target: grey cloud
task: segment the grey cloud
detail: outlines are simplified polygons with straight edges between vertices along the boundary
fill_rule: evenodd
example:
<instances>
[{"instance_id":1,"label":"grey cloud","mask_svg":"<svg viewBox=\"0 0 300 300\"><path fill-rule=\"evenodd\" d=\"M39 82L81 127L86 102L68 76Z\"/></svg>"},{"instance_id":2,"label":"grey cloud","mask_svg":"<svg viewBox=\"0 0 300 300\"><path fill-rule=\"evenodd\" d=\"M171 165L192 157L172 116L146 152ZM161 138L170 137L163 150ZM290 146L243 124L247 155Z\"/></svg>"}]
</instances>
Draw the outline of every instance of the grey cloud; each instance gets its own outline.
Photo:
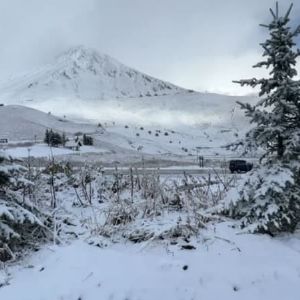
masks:
<instances>
[{"instance_id":1,"label":"grey cloud","mask_svg":"<svg viewBox=\"0 0 300 300\"><path fill-rule=\"evenodd\" d=\"M12 0L8 1L0 0L0 35L1 41L0 54L1 66L0 75L3 79L8 74L24 71L52 61L54 56L72 46L80 44L95 48L112 56L129 65L156 77L164 79L189 88L230 93L244 93L231 83L232 79L254 75L251 65L258 59L261 52L258 43L265 39L266 33L257 25L270 19L268 8L274 6L274 0L229 0L225 1L215 0L103 0ZM300 5L296 5L292 15L296 20L300 10ZM288 1L281 5L284 10L288 7Z\"/></svg>"}]
</instances>

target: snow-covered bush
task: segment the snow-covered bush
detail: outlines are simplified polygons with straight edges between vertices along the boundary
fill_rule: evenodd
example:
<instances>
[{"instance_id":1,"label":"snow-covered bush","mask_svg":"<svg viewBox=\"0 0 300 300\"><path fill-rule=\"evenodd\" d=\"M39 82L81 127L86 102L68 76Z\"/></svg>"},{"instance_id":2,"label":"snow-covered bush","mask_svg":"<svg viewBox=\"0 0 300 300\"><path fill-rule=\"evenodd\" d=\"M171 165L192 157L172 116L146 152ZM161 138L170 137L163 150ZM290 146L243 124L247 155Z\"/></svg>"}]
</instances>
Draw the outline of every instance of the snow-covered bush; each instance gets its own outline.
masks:
<instances>
[{"instance_id":1,"label":"snow-covered bush","mask_svg":"<svg viewBox=\"0 0 300 300\"><path fill-rule=\"evenodd\" d=\"M294 175L289 167L274 165L267 166L263 165L247 174L240 183L238 187L230 190L221 206L221 211L231 217L240 219L242 227L251 232L264 232L273 234L279 231L292 231L298 223L298 210L297 203L299 203L299 198L295 184Z\"/></svg>"},{"instance_id":2,"label":"snow-covered bush","mask_svg":"<svg viewBox=\"0 0 300 300\"><path fill-rule=\"evenodd\" d=\"M269 30L270 37L262 44L265 60L253 66L270 68L270 78L243 80L237 82L243 86L248 85L254 87L259 86L261 100L254 106L249 104L239 103L252 123L257 124L246 135L244 142L245 149L259 148L263 150L259 167L254 169L244 181L236 194L229 194L224 202L224 211L233 217L241 219L242 225L252 232L266 232L274 234L279 231L293 231L300 220L300 130L300 81L292 79L298 74L295 68L297 58L300 54L299 50L294 48L295 44L294 39L300 32L300 25L294 31L289 26L291 6L284 16L280 18L277 3L275 12L270 9L273 19L269 25L261 25Z\"/></svg>"},{"instance_id":3,"label":"snow-covered bush","mask_svg":"<svg viewBox=\"0 0 300 300\"><path fill-rule=\"evenodd\" d=\"M129 223L134 221L138 213L137 207L128 201L123 201L120 203L113 203L109 208L107 212L106 220L104 225L113 225L111 226L125 225Z\"/></svg>"},{"instance_id":4,"label":"snow-covered bush","mask_svg":"<svg viewBox=\"0 0 300 300\"><path fill-rule=\"evenodd\" d=\"M133 170L130 175L126 175L120 176L116 173L108 179L101 180L106 183L102 205L101 209L96 209L91 220L87 221L89 227L92 223L91 231L93 235L98 235L115 240L124 238L134 242L139 242L149 240L156 240L184 238L197 234L212 218L211 214L207 212L223 195L224 191L227 187L227 181L217 181L217 176L212 176L211 180L202 177L196 178L192 176L185 176L181 179L167 182L161 179L159 173L153 171L153 173L139 172Z\"/></svg>"},{"instance_id":5,"label":"snow-covered bush","mask_svg":"<svg viewBox=\"0 0 300 300\"><path fill-rule=\"evenodd\" d=\"M13 258L12 253L20 247L33 243L40 238L45 238L46 218L32 202L26 193L26 187L32 184L24 175L26 169L21 166L14 163L11 158L6 156L3 152L0 152L0 261Z\"/></svg>"}]
</instances>

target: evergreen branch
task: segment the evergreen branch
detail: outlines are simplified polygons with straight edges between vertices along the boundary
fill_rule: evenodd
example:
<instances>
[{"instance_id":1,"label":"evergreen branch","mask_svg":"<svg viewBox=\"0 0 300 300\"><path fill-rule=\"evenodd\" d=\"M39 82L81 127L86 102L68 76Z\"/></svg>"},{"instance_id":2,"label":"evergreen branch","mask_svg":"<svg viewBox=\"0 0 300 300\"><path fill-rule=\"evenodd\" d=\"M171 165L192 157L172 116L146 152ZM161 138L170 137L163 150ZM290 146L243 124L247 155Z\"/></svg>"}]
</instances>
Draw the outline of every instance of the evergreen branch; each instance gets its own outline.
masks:
<instances>
[{"instance_id":1,"label":"evergreen branch","mask_svg":"<svg viewBox=\"0 0 300 300\"><path fill-rule=\"evenodd\" d=\"M270 66L270 62L266 61L263 61L258 63L254 65L253 64L253 68L262 68L260 67L265 66L269 67Z\"/></svg>"},{"instance_id":2,"label":"evergreen branch","mask_svg":"<svg viewBox=\"0 0 300 300\"><path fill-rule=\"evenodd\" d=\"M239 101L235 102L239 105L240 105L241 109L247 110L248 111L252 113L255 111L255 107L252 106L248 103L244 103Z\"/></svg>"},{"instance_id":3,"label":"evergreen branch","mask_svg":"<svg viewBox=\"0 0 300 300\"><path fill-rule=\"evenodd\" d=\"M258 25L265 28L268 28L269 30L270 26L271 25L260 24Z\"/></svg>"},{"instance_id":4,"label":"evergreen branch","mask_svg":"<svg viewBox=\"0 0 300 300\"><path fill-rule=\"evenodd\" d=\"M271 7L269 10L274 19L277 19L277 17L273 11ZM276 12L277 14L277 11Z\"/></svg>"},{"instance_id":5,"label":"evergreen branch","mask_svg":"<svg viewBox=\"0 0 300 300\"><path fill-rule=\"evenodd\" d=\"M241 85L242 86L248 85L252 87L254 87L258 85L259 83L259 81L255 78L252 79L244 80L237 81L233 81L233 83L236 83Z\"/></svg>"},{"instance_id":6,"label":"evergreen branch","mask_svg":"<svg viewBox=\"0 0 300 300\"><path fill-rule=\"evenodd\" d=\"M266 43L262 43L260 44L263 49L265 50L266 54L271 55L271 52L270 51L265 44Z\"/></svg>"},{"instance_id":7,"label":"evergreen branch","mask_svg":"<svg viewBox=\"0 0 300 300\"><path fill-rule=\"evenodd\" d=\"M293 36L298 36L296 35L300 34L300 24L295 30L292 35Z\"/></svg>"},{"instance_id":8,"label":"evergreen branch","mask_svg":"<svg viewBox=\"0 0 300 300\"><path fill-rule=\"evenodd\" d=\"M288 20L290 13L293 7L293 3L292 2L284 18L286 21Z\"/></svg>"}]
</instances>

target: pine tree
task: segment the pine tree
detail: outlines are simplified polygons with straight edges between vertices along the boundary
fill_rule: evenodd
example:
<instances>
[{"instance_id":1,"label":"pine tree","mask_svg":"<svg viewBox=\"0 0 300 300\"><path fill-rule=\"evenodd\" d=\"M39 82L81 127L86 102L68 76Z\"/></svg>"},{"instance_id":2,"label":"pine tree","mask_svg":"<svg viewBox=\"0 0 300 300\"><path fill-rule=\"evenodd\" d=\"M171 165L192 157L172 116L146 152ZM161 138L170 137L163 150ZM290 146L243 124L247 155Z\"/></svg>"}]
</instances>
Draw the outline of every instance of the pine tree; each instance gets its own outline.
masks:
<instances>
[{"instance_id":1,"label":"pine tree","mask_svg":"<svg viewBox=\"0 0 300 300\"><path fill-rule=\"evenodd\" d=\"M44 140L44 141L49 147L50 143L50 134L48 129L46 129Z\"/></svg>"},{"instance_id":2,"label":"pine tree","mask_svg":"<svg viewBox=\"0 0 300 300\"><path fill-rule=\"evenodd\" d=\"M9 179L9 177L7 173L6 169L2 168L0 168L0 187L3 186L8 183ZM3 153L1 157L1 152L0 154L0 165L4 162L5 158L4 154Z\"/></svg>"},{"instance_id":3,"label":"pine tree","mask_svg":"<svg viewBox=\"0 0 300 300\"><path fill-rule=\"evenodd\" d=\"M300 81L293 79L297 74L295 67L297 58L300 54L299 50L295 48L294 38L300 33L300 25L293 31L289 26L291 6L283 17L279 17L278 3L276 3L276 12L270 9L272 20L269 25L260 25L269 30L270 37L261 45L264 50L263 55L265 59L254 66L256 68L264 67L270 70L268 78L236 81L243 86L260 87L260 101L255 105L239 103L252 124L257 124L246 134L245 141L246 149L260 148L265 152L260 159L260 165L251 172L241 185L236 199L229 194L225 202L225 209L231 216L241 219L242 225L252 232L264 232L275 233L281 231L293 231L299 221L300 199Z\"/></svg>"},{"instance_id":4,"label":"pine tree","mask_svg":"<svg viewBox=\"0 0 300 300\"><path fill-rule=\"evenodd\" d=\"M62 137L59 133L55 132L54 132L52 136L51 145L53 146L57 146L62 145Z\"/></svg>"},{"instance_id":5,"label":"pine tree","mask_svg":"<svg viewBox=\"0 0 300 300\"><path fill-rule=\"evenodd\" d=\"M48 128L45 133L45 139L44 137L45 144L46 142L49 146L53 146L55 147L59 145L64 145L66 142L66 138L65 134L61 135L59 133L55 132L54 133L52 129L51 128L49 132Z\"/></svg>"},{"instance_id":6,"label":"pine tree","mask_svg":"<svg viewBox=\"0 0 300 300\"><path fill-rule=\"evenodd\" d=\"M89 145L89 146L93 145L93 139L92 137L85 134L83 134L83 145Z\"/></svg>"},{"instance_id":7,"label":"pine tree","mask_svg":"<svg viewBox=\"0 0 300 300\"><path fill-rule=\"evenodd\" d=\"M45 232L44 232L46 221L43 214L38 209L23 192L32 183L25 178L24 173L27 170L23 167L15 164L10 157L7 157L4 153L0 151L0 262L12 258L11 254L25 245L33 243L36 239L41 238L40 234L45 238ZM40 231L36 231L36 229L40 229Z\"/></svg>"}]
</instances>

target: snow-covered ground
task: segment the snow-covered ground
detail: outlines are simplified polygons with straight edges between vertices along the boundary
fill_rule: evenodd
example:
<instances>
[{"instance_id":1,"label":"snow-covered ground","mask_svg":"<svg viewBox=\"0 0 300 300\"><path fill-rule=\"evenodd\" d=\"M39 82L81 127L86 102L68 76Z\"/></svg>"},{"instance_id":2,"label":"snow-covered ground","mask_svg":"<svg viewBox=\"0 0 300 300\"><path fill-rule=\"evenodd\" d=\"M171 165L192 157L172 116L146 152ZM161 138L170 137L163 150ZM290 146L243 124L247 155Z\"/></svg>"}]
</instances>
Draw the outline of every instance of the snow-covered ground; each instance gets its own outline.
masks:
<instances>
[{"instance_id":1,"label":"snow-covered ground","mask_svg":"<svg viewBox=\"0 0 300 300\"><path fill-rule=\"evenodd\" d=\"M66 134L74 136L75 133L79 132L83 132L87 133L92 132L96 132L100 130L96 125L74 122L71 121L65 117L59 117L55 116L50 113L45 113L31 108L18 105L7 105L9 106L0 107L0 138L7 138L11 144L11 142L15 143L25 141L33 141L37 140L39 141L44 139L46 129L52 129L61 133L65 132Z\"/></svg>"},{"instance_id":2,"label":"snow-covered ground","mask_svg":"<svg viewBox=\"0 0 300 300\"><path fill-rule=\"evenodd\" d=\"M78 173L73 174L75 181L70 182L70 178L59 173L55 179L58 188L56 193L57 207L53 212L55 216L56 231L60 244L48 243L14 263L0 265L0 299L11 300L107 300L150 300L154 299L175 300L221 299L262 300L298 300L300 291L300 230L292 235L285 234L274 238L267 235L249 234L242 232L234 221L207 214L209 218L204 228L195 225L199 214L206 214L202 208L214 198L214 192L223 194L228 184L233 182L232 177L221 173L215 176L209 176L210 185L200 185L208 181L204 176L191 178L175 176L171 178L152 177L147 175L141 178L141 183L145 189L140 191L134 178L134 193L131 201L127 183L130 177L106 176L93 169L91 189L87 188L86 192L91 191L92 195L90 205L79 187L85 172L91 172L91 169L83 169ZM37 185L36 193L41 196L44 206L50 198L48 174L43 174ZM142 196L154 183L158 185L152 189L160 191L160 196L144 198ZM127 222L119 224L112 220L120 214L131 215ZM122 190L116 194L112 188L117 177ZM200 187L178 194L182 187L186 188L191 184ZM180 195L183 207L173 202L176 194ZM219 184L212 183L218 178ZM82 205L77 197L81 197ZM157 183L158 178L162 184Z\"/></svg>"},{"instance_id":3,"label":"snow-covered ground","mask_svg":"<svg viewBox=\"0 0 300 300\"><path fill-rule=\"evenodd\" d=\"M217 225L212 224L195 239L189 243L197 248L193 250L182 250L181 246L187 243L183 241L175 246L168 243L117 244L102 248L90 245L82 240L75 241L68 245L58 246L47 245L40 251L30 256L20 264L9 269L10 275L9 285L0 288L0 299L11 300L72 300L76 299L89 300L109 299L120 300L151 300L155 299L174 300L206 299L277 300L287 299L292 300L298 300L300 292L300 235L287 236L280 238L272 238L267 236L240 234L238 230L232 228L232 223L226 222Z\"/></svg>"},{"instance_id":4,"label":"snow-covered ground","mask_svg":"<svg viewBox=\"0 0 300 300\"><path fill-rule=\"evenodd\" d=\"M229 156L234 154L223 147L236 140L241 132L237 129L220 126L203 126L199 125L187 126L169 127L158 125L141 125L133 124L129 125L122 123L114 123L116 124L105 127L108 134L113 135L115 140L118 139L118 145L128 149L135 150L150 154L166 154L168 153L178 155L202 155L207 157L224 156ZM101 140L109 141L110 137L105 134L101 136Z\"/></svg>"},{"instance_id":5,"label":"snow-covered ground","mask_svg":"<svg viewBox=\"0 0 300 300\"><path fill-rule=\"evenodd\" d=\"M28 147L21 147L9 148L3 151L9 155L16 158L25 158L29 156L29 155L33 157L48 157L55 156L72 154L75 155L79 155L82 153L105 153L108 151L92 146L82 146L79 151L75 151L70 149L55 147L49 147L48 145L44 144L39 144Z\"/></svg>"},{"instance_id":6,"label":"snow-covered ground","mask_svg":"<svg viewBox=\"0 0 300 300\"><path fill-rule=\"evenodd\" d=\"M175 161L188 160L195 163L198 155L203 156L207 159L215 159L222 160L234 157L239 157L239 153L235 153L226 150L224 146L240 137L246 126L237 127L228 125L225 117L220 124L203 124L167 126L160 124L148 124L131 122L113 121L98 122L89 120L73 121L66 117L58 117L27 107L15 105L0 107L0 137L9 139L9 144L0 146L7 149L12 155L24 157L28 157L28 148L37 141L41 142L44 138L46 129L51 129L56 132L63 133L71 140L78 134L86 133L94 138L94 148L82 148L81 153L103 154L100 160L109 160L129 163L132 156L140 157L140 161L146 155L151 156L158 161L167 157ZM31 153L33 157L49 156L49 151L42 146L33 146ZM53 155L62 155L75 153L69 150L59 148L53 150ZM96 155L88 157L84 156L84 160L97 160Z\"/></svg>"}]
</instances>

